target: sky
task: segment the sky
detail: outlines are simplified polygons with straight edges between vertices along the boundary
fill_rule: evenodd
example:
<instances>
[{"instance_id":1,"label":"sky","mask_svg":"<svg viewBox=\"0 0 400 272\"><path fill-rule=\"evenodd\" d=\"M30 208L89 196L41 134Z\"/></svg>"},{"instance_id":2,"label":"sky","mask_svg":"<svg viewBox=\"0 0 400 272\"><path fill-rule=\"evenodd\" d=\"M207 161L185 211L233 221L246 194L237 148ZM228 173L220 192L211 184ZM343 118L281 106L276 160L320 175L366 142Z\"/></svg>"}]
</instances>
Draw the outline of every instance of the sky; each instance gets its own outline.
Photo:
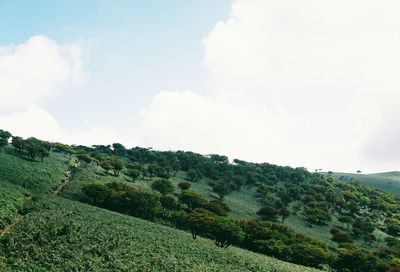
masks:
<instances>
[{"instance_id":1,"label":"sky","mask_svg":"<svg viewBox=\"0 0 400 272\"><path fill-rule=\"evenodd\" d=\"M165 150L187 150L204 154L217 153L244 160L325 170L353 172L360 170L367 173L400 170L400 77L400 2L371 0L284 0L280 1L264 0L165 0L143 1L70 0L4 1L0 2L0 127L22 137L34 136L45 140L87 145L119 142L129 147L139 146Z\"/></svg>"}]
</instances>

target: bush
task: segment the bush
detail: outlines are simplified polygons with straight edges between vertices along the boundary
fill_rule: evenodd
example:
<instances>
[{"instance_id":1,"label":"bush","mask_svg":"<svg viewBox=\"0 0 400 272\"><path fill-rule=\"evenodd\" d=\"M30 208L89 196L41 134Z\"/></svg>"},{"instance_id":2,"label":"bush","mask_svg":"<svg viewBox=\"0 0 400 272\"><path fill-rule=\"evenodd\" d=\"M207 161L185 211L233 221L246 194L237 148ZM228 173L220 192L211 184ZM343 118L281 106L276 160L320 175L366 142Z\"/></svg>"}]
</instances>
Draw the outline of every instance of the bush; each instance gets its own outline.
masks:
<instances>
[{"instance_id":1,"label":"bush","mask_svg":"<svg viewBox=\"0 0 400 272\"><path fill-rule=\"evenodd\" d=\"M191 183L189 182L180 182L178 185L178 187L182 190L187 190L191 187Z\"/></svg>"},{"instance_id":2,"label":"bush","mask_svg":"<svg viewBox=\"0 0 400 272\"><path fill-rule=\"evenodd\" d=\"M220 201L214 200L203 205L202 208L203 208L217 215L222 216L227 216L228 214L231 210L228 205Z\"/></svg>"},{"instance_id":3,"label":"bush","mask_svg":"<svg viewBox=\"0 0 400 272\"><path fill-rule=\"evenodd\" d=\"M338 232L333 234L332 241L339 243L352 243L353 241L350 237L350 236L345 233Z\"/></svg>"},{"instance_id":4,"label":"bush","mask_svg":"<svg viewBox=\"0 0 400 272\"><path fill-rule=\"evenodd\" d=\"M156 180L151 184L151 188L156 191L157 191L163 195L166 195L173 192L174 191L174 187L171 181L170 181L166 179L158 179L160 180Z\"/></svg>"}]
</instances>

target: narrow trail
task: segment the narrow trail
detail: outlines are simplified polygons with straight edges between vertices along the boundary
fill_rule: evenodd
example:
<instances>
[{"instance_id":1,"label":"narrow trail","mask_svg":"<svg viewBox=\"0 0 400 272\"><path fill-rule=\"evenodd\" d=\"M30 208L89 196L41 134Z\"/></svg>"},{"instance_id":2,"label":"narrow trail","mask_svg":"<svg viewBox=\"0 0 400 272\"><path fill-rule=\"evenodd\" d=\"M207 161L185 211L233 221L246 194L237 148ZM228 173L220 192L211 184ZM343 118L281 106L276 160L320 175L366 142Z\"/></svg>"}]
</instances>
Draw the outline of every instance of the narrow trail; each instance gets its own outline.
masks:
<instances>
[{"instance_id":1,"label":"narrow trail","mask_svg":"<svg viewBox=\"0 0 400 272\"><path fill-rule=\"evenodd\" d=\"M72 160L70 167L64 172L64 176L61 180L61 181L57 186L55 189L50 192L52 195L56 195L60 194L65 186L72 180L75 173L77 169L81 166L80 162L76 160ZM13 222L6 226L2 229L0 229L0 237L1 237L11 232L15 225L16 225L22 220L24 216L17 212ZM31 200L32 196L28 196L24 199L27 201Z\"/></svg>"},{"instance_id":2,"label":"narrow trail","mask_svg":"<svg viewBox=\"0 0 400 272\"><path fill-rule=\"evenodd\" d=\"M14 222L8 225L4 228L0 230L0 237L5 235L9 233L10 231L11 233L11 231L15 225L19 223L22 219L22 215L18 214L17 214L14 220Z\"/></svg>"},{"instance_id":3,"label":"narrow trail","mask_svg":"<svg viewBox=\"0 0 400 272\"><path fill-rule=\"evenodd\" d=\"M51 192L52 195L59 195L67 184L72 180L74 175L76 171L81 165L79 161L73 160L70 167L64 172L64 176L61 180L60 182L55 189L54 188Z\"/></svg>"},{"instance_id":4,"label":"narrow trail","mask_svg":"<svg viewBox=\"0 0 400 272\"><path fill-rule=\"evenodd\" d=\"M14 226L18 224L23 218L23 214L22 216L19 212L17 212L13 222L8 225L2 229L0 229L0 237L5 235L11 232ZM31 200L32 197L31 196L27 196L26 198L25 196L25 201L27 201Z\"/></svg>"}]
</instances>

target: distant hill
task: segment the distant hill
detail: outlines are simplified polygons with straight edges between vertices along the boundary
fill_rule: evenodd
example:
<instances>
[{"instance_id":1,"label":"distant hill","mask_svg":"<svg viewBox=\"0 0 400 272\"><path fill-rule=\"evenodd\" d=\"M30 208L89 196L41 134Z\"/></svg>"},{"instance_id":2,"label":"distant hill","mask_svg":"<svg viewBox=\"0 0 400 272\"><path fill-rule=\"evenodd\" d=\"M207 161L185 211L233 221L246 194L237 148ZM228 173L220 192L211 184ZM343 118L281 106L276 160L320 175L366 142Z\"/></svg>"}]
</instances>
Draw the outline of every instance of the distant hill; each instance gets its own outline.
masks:
<instances>
[{"instance_id":1,"label":"distant hill","mask_svg":"<svg viewBox=\"0 0 400 272\"><path fill-rule=\"evenodd\" d=\"M379 189L383 191L400 195L400 171L394 171L392 172L379 173L371 174L355 174L335 172L333 174L334 178L348 182L354 182L373 187ZM326 175L328 173L323 173Z\"/></svg>"}]
</instances>

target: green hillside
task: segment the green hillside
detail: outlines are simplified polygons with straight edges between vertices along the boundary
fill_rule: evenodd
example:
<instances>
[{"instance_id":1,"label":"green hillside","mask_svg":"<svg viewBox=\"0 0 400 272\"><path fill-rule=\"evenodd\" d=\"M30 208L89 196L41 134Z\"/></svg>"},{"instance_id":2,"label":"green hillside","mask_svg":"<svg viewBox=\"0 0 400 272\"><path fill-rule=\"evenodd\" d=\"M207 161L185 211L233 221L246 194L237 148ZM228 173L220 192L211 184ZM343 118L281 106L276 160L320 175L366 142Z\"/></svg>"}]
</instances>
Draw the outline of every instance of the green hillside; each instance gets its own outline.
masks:
<instances>
[{"instance_id":1,"label":"green hillside","mask_svg":"<svg viewBox=\"0 0 400 272\"><path fill-rule=\"evenodd\" d=\"M387 173L365 174L360 174L338 173L332 173L334 178L349 182L354 182L373 187L386 192L400 195L400 172L385 172Z\"/></svg>"},{"instance_id":2,"label":"green hillside","mask_svg":"<svg viewBox=\"0 0 400 272\"><path fill-rule=\"evenodd\" d=\"M0 271L301 271L313 271L303 266L336 271L375 272L396 271L400 266L400 197L356 183L335 174L331 177L309 172L302 168L282 167L266 163L258 164L236 160L229 162L227 157L219 155L205 156L190 152L163 152L139 147L127 149L119 143L108 146L70 146L42 141L32 138L25 140L18 137L9 137L10 144L0 148ZM383 177L394 179L397 175L393 173Z\"/></svg>"},{"instance_id":3,"label":"green hillside","mask_svg":"<svg viewBox=\"0 0 400 272\"><path fill-rule=\"evenodd\" d=\"M94 164L82 166L83 171L79 171L70 178L65 179L75 161L75 156L51 151L45 160L30 160L18 153L11 145L0 151L0 271L314 271L314 269L292 264L235 247L224 248L216 247L213 241L199 237L196 241L186 232L133 217L97 208L83 203L71 201L57 195L53 196L54 191L62 184L60 194L75 200L83 196L79 184L86 183L94 180L106 183L115 180L126 182L124 174L118 177L102 175L102 169ZM141 186L149 188L147 179Z\"/></svg>"},{"instance_id":4,"label":"green hillside","mask_svg":"<svg viewBox=\"0 0 400 272\"><path fill-rule=\"evenodd\" d=\"M194 241L188 233L135 218L92 207L88 205L69 201L61 198L48 198L33 204L31 212L25 216L13 229L11 233L2 238L0 254L5 258L4 264L11 271L216 271L315 271L312 269L302 267L233 247L226 249L215 247L212 241L201 238Z\"/></svg>"}]
</instances>

